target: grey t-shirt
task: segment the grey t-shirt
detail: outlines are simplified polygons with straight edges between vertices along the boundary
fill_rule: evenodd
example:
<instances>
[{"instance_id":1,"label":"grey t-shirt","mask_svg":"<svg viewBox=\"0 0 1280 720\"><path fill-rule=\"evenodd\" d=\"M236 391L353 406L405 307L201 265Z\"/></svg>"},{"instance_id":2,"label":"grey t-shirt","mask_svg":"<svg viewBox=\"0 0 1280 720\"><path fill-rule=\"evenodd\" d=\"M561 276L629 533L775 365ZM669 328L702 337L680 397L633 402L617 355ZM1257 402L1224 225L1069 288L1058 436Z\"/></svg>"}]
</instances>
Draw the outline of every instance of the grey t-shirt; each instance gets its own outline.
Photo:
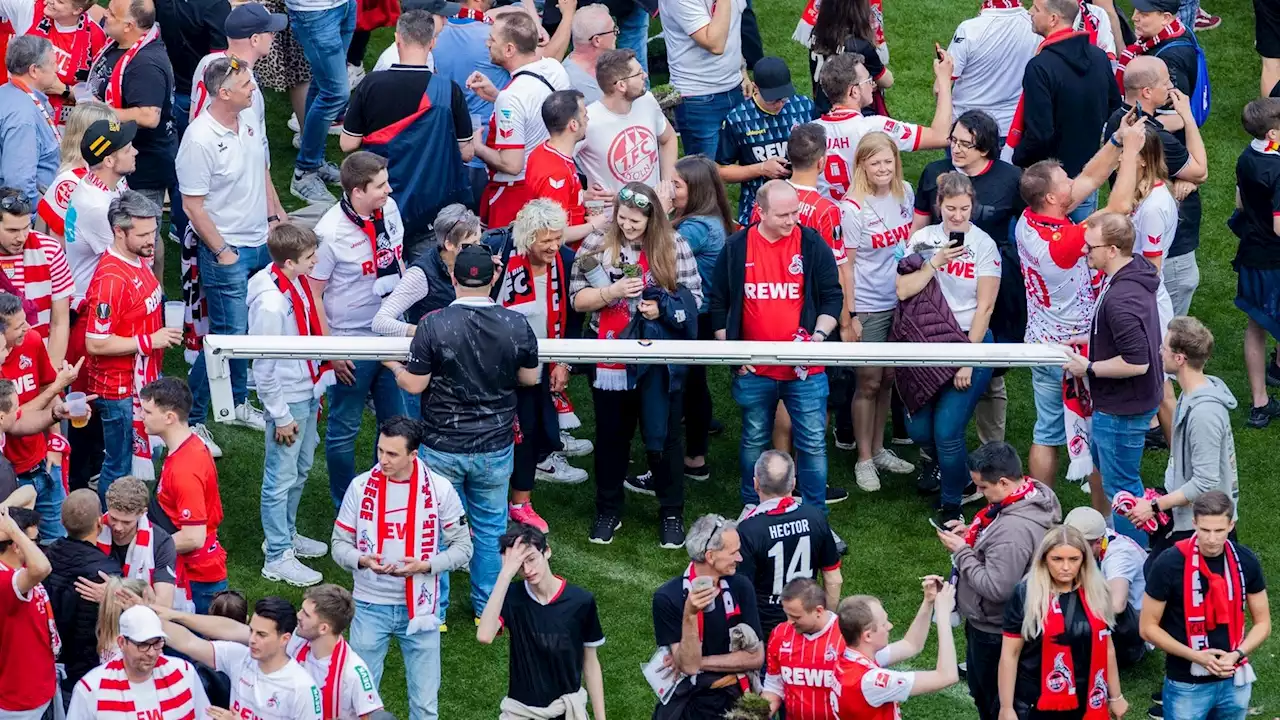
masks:
<instances>
[{"instance_id":1,"label":"grey t-shirt","mask_svg":"<svg viewBox=\"0 0 1280 720\"><path fill-rule=\"evenodd\" d=\"M154 560L154 571L152 577L152 582L176 584L175 570L176 566L176 550L171 534L153 523L151 531L153 535L152 542L152 549ZM123 566L128 553L129 545L117 545L113 543L110 555Z\"/></svg>"},{"instance_id":2,"label":"grey t-shirt","mask_svg":"<svg viewBox=\"0 0 1280 720\"><path fill-rule=\"evenodd\" d=\"M588 105L601 99L603 94L594 76L573 60L573 55L568 55L562 63L569 78L571 86L584 94L584 105Z\"/></svg>"},{"instance_id":3,"label":"grey t-shirt","mask_svg":"<svg viewBox=\"0 0 1280 720\"><path fill-rule=\"evenodd\" d=\"M1136 610L1140 610L1146 585L1143 569L1148 554L1130 538L1108 531L1107 547L1100 568L1106 581L1118 578L1123 578L1129 581L1128 596L1128 604Z\"/></svg>"}]
</instances>

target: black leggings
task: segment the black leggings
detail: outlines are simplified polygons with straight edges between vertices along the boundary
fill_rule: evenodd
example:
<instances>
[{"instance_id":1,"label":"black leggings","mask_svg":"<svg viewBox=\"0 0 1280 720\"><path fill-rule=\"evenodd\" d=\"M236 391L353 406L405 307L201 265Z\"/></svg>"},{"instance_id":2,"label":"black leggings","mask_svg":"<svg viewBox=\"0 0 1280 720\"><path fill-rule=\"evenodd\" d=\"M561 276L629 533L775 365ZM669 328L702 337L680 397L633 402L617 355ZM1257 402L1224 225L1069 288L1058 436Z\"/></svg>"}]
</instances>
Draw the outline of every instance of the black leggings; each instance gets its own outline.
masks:
<instances>
[{"instance_id":1,"label":"black leggings","mask_svg":"<svg viewBox=\"0 0 1280 720\"><path fill-rule=\"evenodd\" d=\"M353 35L351 42L348 48L346 61L348 65L363 66L364 59L371 36L371 31L366 31L356 30Z\"/></svg>"},{"instance_id":2,"label":"black leggings","mask_svg":"<svg viewBox=\"0 0 1280 720\"><path fill-rule=\"evenodd\" d=\"M533 386L521 386L516 389L517 413L522 437L521 442L515 445L511 490L516 491L532 491L534 487L536 466L550 454L563 449L559 439L558 417L548 387L549 377L548 364L544 364L542 382Z\"/></svg>"},{"instance_id":3,"label":"black leggings","mask_svg":"<svg viewBox=\"0 0 1280 720\"><path fill-rule=\"evenodd\" d=\"M623 482L627 473L631 445L640 417L640 394L638 390L616 391L602 390L592 387L596 423L595 472L597 514L621 516L624 502ZM671 396L667 421L668 430L662 452L645 451L662 516L683 514L683 455L679 430L679 417L682 406L680 394Z\"/></svg>"},{"instance_id":4,"label":"black leggings","mask_svg":"<svg viewBox=\"0 0 1280 720\"><path fill-rule=\"evenodd\" d=\"M686 454L690 457L706 456L709 446L709 433L713 410L707 375L708 365L689 365L687 372L683 400L683 408L685 423ZM714 335L711 326L709 313L699 316L698 340L714 340ZM683 473L683 464L679 470Z\"/></svg>"}]
</instances>

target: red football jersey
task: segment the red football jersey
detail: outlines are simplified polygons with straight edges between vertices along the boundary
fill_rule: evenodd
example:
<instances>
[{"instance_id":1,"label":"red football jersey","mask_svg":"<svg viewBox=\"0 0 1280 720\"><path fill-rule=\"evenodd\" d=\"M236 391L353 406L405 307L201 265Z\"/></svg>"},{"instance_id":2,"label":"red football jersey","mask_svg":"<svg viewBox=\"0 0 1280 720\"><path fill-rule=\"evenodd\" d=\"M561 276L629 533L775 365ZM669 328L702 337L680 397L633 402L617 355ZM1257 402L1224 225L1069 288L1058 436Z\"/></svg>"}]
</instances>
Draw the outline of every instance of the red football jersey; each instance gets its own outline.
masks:
<instances>
[{"instance_id":1,"label":"red football jersey","mask_svg":"<svg viewBox=\"0 0 1280 720\"><path fill-rule=\"evenodd\" d=\"M217 582L227 578L225 549L218 542L218 528L223 518L216 466L209 451L203 442L193 434L176 449L171 451L165 460L156 492L156 502L168 518L178 529L190 525L204 525L206 529L206 541L204 547L178 556L178 562L185 579L200 582Z\"/></svg>"},{"instance_id":2,"label":"red football jersey","mask_svg":"<svg viewBox=\"0 0 1280 720\"><path fill-rule=\"evenodd\" d=\"M0 369L0 377L11 380L16 385L19 406L24 405L37 397L43 388L54 381L57 375L52 365L41 335L34 330L27 332L17 347L13 348ZM9 437L3 449L4 455L12 464L16 473L20 475L31 471L45 458L47 451L47 440L44 433L35 433L30 435Z\"/></svg>"},{"instance_id":3,"label":"red football jersey","mask_svg":"<svg viewBox=\"0 0 1280 720\"><path fill-rule=\"evenodd\" d=\"M830 612L828 625L812 637L800 632L788 621L776 627L770 637L767 650L765 690L776 693L781 689L787 720L837 720L831 701L831 693L836 683L835 671L838 660L847 646L839 630L838 617Z\"/></svg>"},{"instance_id":4,"label":"red football jersey","mask_svg":"<svg viewBox=\"0 0 1280 720\"><path fill-rule=\"evenodd\" d=\"M583 224L585 220L585 210L583 190L578 174L577 166L572 158L564 155L547 143L543 143L533 150L526 161L525 182L528 188L530 198L548 198L556 201L563 207L568 215L568 223L570 227Z\"/></svg>"},{"instance_id":5,"label":"red football jersey","mask_svg":"<svg viewBox=\"0 0 1280 720\"><path fill-rule=\"evenodd\" d=\"M791 235L774 243L768 242L754 225L748 230L742 322L742 340L787 341L793 340L798 330L803 306L804 279L801 252L801 230L796 226ZM794 367L757 365L753 367L757 375L778 380L798 380ZM810 372L822 372L821 367L811 367Z\"/></svg>"},{"instance_id":6,"label":"red football jersey","mask_svg":"<svg viewBox=\"0 0 1280 720\"><path fill-rule=\"evenodd\" d=\"M839 720L901 720L900 704L909 698L914 682L914 675L881 668L876 661L848 647L836 665L836 681L831 697L832 706L836 709Z\"/></svg>"},{"instance_id":7,"label":"red football jersey","mask_svg":"<svg viewBox=\"0 0 1280 720\"><path fill-rule=\"evenodd\" d=\"M838 267L846 264L848 259L842 236L841 212L836 204L822 195L814 188L792 184L796 190L800 200L799 223L818 232L832 250ZM760 212L758 203L753 206L750 223L754 224L760 222Z\"/></svg>"},{"instance_id":8,"label":"red football jersey","mask_svg":"<svg viewBox=\"0 0 1280 720\"><path fill-rule=\"evenodd\" d=\"M112 336L135 337L152 334L163 327L161 289L151 269L140 261L126 260L110 247L103 255L89 285L86 295L86 311L89 315L85 338L106 339ZM89 354L82 376L88 376L88 392L97 394L106 399L119 399L132 396L134 390L135 354L107 356ZM152 352L152 361L159 366L163 359L163 350L157 349Z\"/></svg>"},{"instance_id":9,"label":"red football jersey","mask_svg":"<svg viewBox=\"0 0 1280 720\"><path fill-rule=\"evenodd\" d=\"M37 585L25 598L16 594L15 575L21 568L9 568L0 562L0 664L5 669L0 674L0 711L24 711L36 709L49 702L56 692L51 627L53 620L48 595L43 586Z\"/></svg>"}]
</instances>

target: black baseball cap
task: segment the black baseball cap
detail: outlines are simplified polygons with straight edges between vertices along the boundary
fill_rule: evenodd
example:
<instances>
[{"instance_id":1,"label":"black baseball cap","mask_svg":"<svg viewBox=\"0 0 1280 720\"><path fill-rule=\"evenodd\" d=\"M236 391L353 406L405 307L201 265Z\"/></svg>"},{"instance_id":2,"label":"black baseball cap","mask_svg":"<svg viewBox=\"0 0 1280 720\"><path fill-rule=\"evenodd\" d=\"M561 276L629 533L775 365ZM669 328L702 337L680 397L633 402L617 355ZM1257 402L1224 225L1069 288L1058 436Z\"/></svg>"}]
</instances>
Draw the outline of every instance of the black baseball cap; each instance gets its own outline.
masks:
<instances>
[{"instance_id":1,"label":"black baseball cap","mask_svg":"<svg viewBox=\"0 0 1280 720\"><path fill-rule=\"evenodd\" d=\"M789 68L782 59L775 57L764 57L757 62L753 70L754 81L758 88L760 96L767 102L774 102L788 98L795 94Z\"/></svg>"},{"instance_id":2,"label":"black baseball cap","mask_svg":"<svg viewBox=\"0 0 1280 720\"><path fill-rule=\"evenodd\" d=\"M453 274L458 285L470 288L478 288L488 286L493 282L496 268L492 256L487 247L482 244L471 244L463 247L458 253L454 262Z\"/></svg>"},{"instance_id":3,"label":"black baseball cap","mask_svg":"<svg viewBox=\"0 0 1280 720\"><path fill-rule=\"evenodd\" d=\"M446 0L402 0L401 7L403 12L407 12L411 10L424 10L430 13L446 17L453 17L457 15L461 9L461 5L456 2L450 2Z\"/></svg>"},{"instance_id":4,"label":"black baseball cap","mask_svg":"<svg viewBox=\"0 0 1280 720\"><path fill-rule=\"evenodd\" d=\"M1133 0L1133 4L1136 10L1140 12L1161 12L1176 15L1178 12L1180 4L1179 0Z\"/></svg>"},{"instance_id":5,"label":"black baseball cap","mask_svg":"<svg viewBox=\"0 0 1280 720\"><path fill-rule=\"evenodd\" d=\"M100 164L104 159L132 142L137 132L137 124L133 121L120 122L115 120L101 119L91 124L86 131L80 143L81 156L90 167Z\"/></svg>"},{"instance_id":6,"label":"black baseball cap","mask_svg":"<svg viewBox=\"0 0 1280 720\"><path fill-rule=\"evenodd\" d=\"M269 12L262 4L250 2L232 9L224 22L224 32L228 39L245 39L260 33L280 33L289 25L287 15Z\"/></svg>"}]
</instances>

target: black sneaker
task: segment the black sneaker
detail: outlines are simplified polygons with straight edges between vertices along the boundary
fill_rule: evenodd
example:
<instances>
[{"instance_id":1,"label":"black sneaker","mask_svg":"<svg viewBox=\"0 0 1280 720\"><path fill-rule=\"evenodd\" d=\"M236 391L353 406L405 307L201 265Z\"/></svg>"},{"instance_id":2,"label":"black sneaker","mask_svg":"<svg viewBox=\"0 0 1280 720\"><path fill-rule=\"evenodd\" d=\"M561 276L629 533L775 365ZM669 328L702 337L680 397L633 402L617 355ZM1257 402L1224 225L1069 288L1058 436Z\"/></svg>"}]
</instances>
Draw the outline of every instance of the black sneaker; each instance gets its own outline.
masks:
<instances>
[{"instance_id":1,"label":"black sneaker","mask_svg":"<svg viewBox=\"0 0 1280 720\"><path fill-rule=\"evenodd\" d=\"M669 516L661 518L659 533L659 546L664 549L678 549L683 547L685 542L685 530L683 519L679 516Z\"/></svg>"},{"instance_id":2,"label":"black sneaker","mask_svg":"<svg viewBox=\"0 0 1280 720\"><path fill-rule=\"evenodd\" d=\"M715 418L712 418L709 424L708 432L709 436L720 436L724 431L724 426L722 422Z\"/></svg>"},{"instance_id":3,"label":"black sneaker","mask_svg":"<svg viewBox=\"0 0 1280 720\"><path fill-rule=\"evenodd\" d=\"M1280 366L1277 366L1277 353L1274 349L1268 363L1266 371L1266 385L1274 387L1280 387Z\"/></svg>"},{"instance_id":4,"label":"black sneaker","mask_svg":"<svg viewBox=\"0 0 1280 720\"><path fill-rule=\"evenodd\" d=\"M1265 406L1251 408L1249 417L1246 423L1248 427L1259 429L1267 427L1273 418L1280 417L1280 402L1274 398L1270 398Z\"/></svg>"},{"instance_id":5,"label":"black sneaker","mask_svg":"<svg viewBox=\"0 0 1280 720\"><path fill-rule=\"evenodd\" d=\"M1161 428L1157 426L1153 428L1148 429L1145 436L1145 444L1144 449L1153 450L1167 450L1168 446Z\"/></svg>"},{"instance_id":6,"label":"black sneaker","mask_svg":"<svg viewBox=\"0 0 1280 720\"><path fill-rule=\"evenodd\" d=\"M612 543L616 531L621 528L622 524L621 520L617 516L598 514L595 519L592 532L589 537L589 542L596 544L607 545Z\"/></svg>"},{"instance_id":7,"label":"black sneaker","mask_svg":"<svg viewBox=\"0 0 1280 720\"><path fill-rule=\"evenodd\" d=\"M628 476L624 481L624 487L628 490L640 494L651 496L656 496L656 492L653 485L653 477L651 471L646 471L645 473L633 476Z\"/></svg>"},{"instance_id":8,"label":"black sneaker","mask_svg":"<svg viewBox=\"0 0 1280 720\"><path fill-rule=\"evenodd\" d=\"M684 470L684 477L690 480L702 482L709 480L711 475L709 461L700 466L692 466L685 463Z\"/></svg>"},{"instance_id":9,"label":"black sneaker","mask_svg":"<svg viewBox=\"0 0 1280 720\"><path fill-rule=\"evenodd\" d=\"M849 451L856 449L856 442L853 433L852 428L843 431L838 427L834 427L833 432L835 445L837 449Z\"/></svg>"},{"instance_id":10,"label":"black sneaker","mask_svg":"<svg viewBox=\"0 0 1280 720\"><path fill-rule=\"evenodd\" d=\"M948 523L955 521L963 522L963 513L961 507L956 505L942 505L935 514L934 520L938 527L945 529L948 528Z\"/></svg>"},{"instance_id":11,"label":"black sneaker","mask_svg":"<svg viewBox=\"0 0 1280 720\"><path fill-rule=\"evenodd\" d=\"M1156 704L1149 707L1148 712L1148 717L1151 720L1164 720L1163 704Z\"/></svg>"},{"instance_id":12,"label":"black sneaker","mask_svg":"<svg viewBox=\"0 0 1280 720\"><path fill-rule=\"evenodd\" d=\"M831 486L826 487L826 498L825 502L828 506L840 503L848 499L849 494L845 489Z\"/></svg>"},{"instance_id":13,"label":"black sneaker","mask_svg":"<svg viewBox=\"0 0 1280 720\"><path fill-rule=\"evenodd\" d=\"M939 492L941 482L940 467L936 462L928 461L921 470L917 483L917 494L924 496L931 495Z\"/></svg>"},{"instance_id":14,"label":"black sneaker","mask_svg":"<svg viewBox=\"0 0 1280 720\"><path fill-rule=\"evenodd\" d=\"M1162 689L1156 691L1151 694L1151 700L1154 705L1158 706L1163 707L1163 698Z\"/></svg>"}]
</instances>

